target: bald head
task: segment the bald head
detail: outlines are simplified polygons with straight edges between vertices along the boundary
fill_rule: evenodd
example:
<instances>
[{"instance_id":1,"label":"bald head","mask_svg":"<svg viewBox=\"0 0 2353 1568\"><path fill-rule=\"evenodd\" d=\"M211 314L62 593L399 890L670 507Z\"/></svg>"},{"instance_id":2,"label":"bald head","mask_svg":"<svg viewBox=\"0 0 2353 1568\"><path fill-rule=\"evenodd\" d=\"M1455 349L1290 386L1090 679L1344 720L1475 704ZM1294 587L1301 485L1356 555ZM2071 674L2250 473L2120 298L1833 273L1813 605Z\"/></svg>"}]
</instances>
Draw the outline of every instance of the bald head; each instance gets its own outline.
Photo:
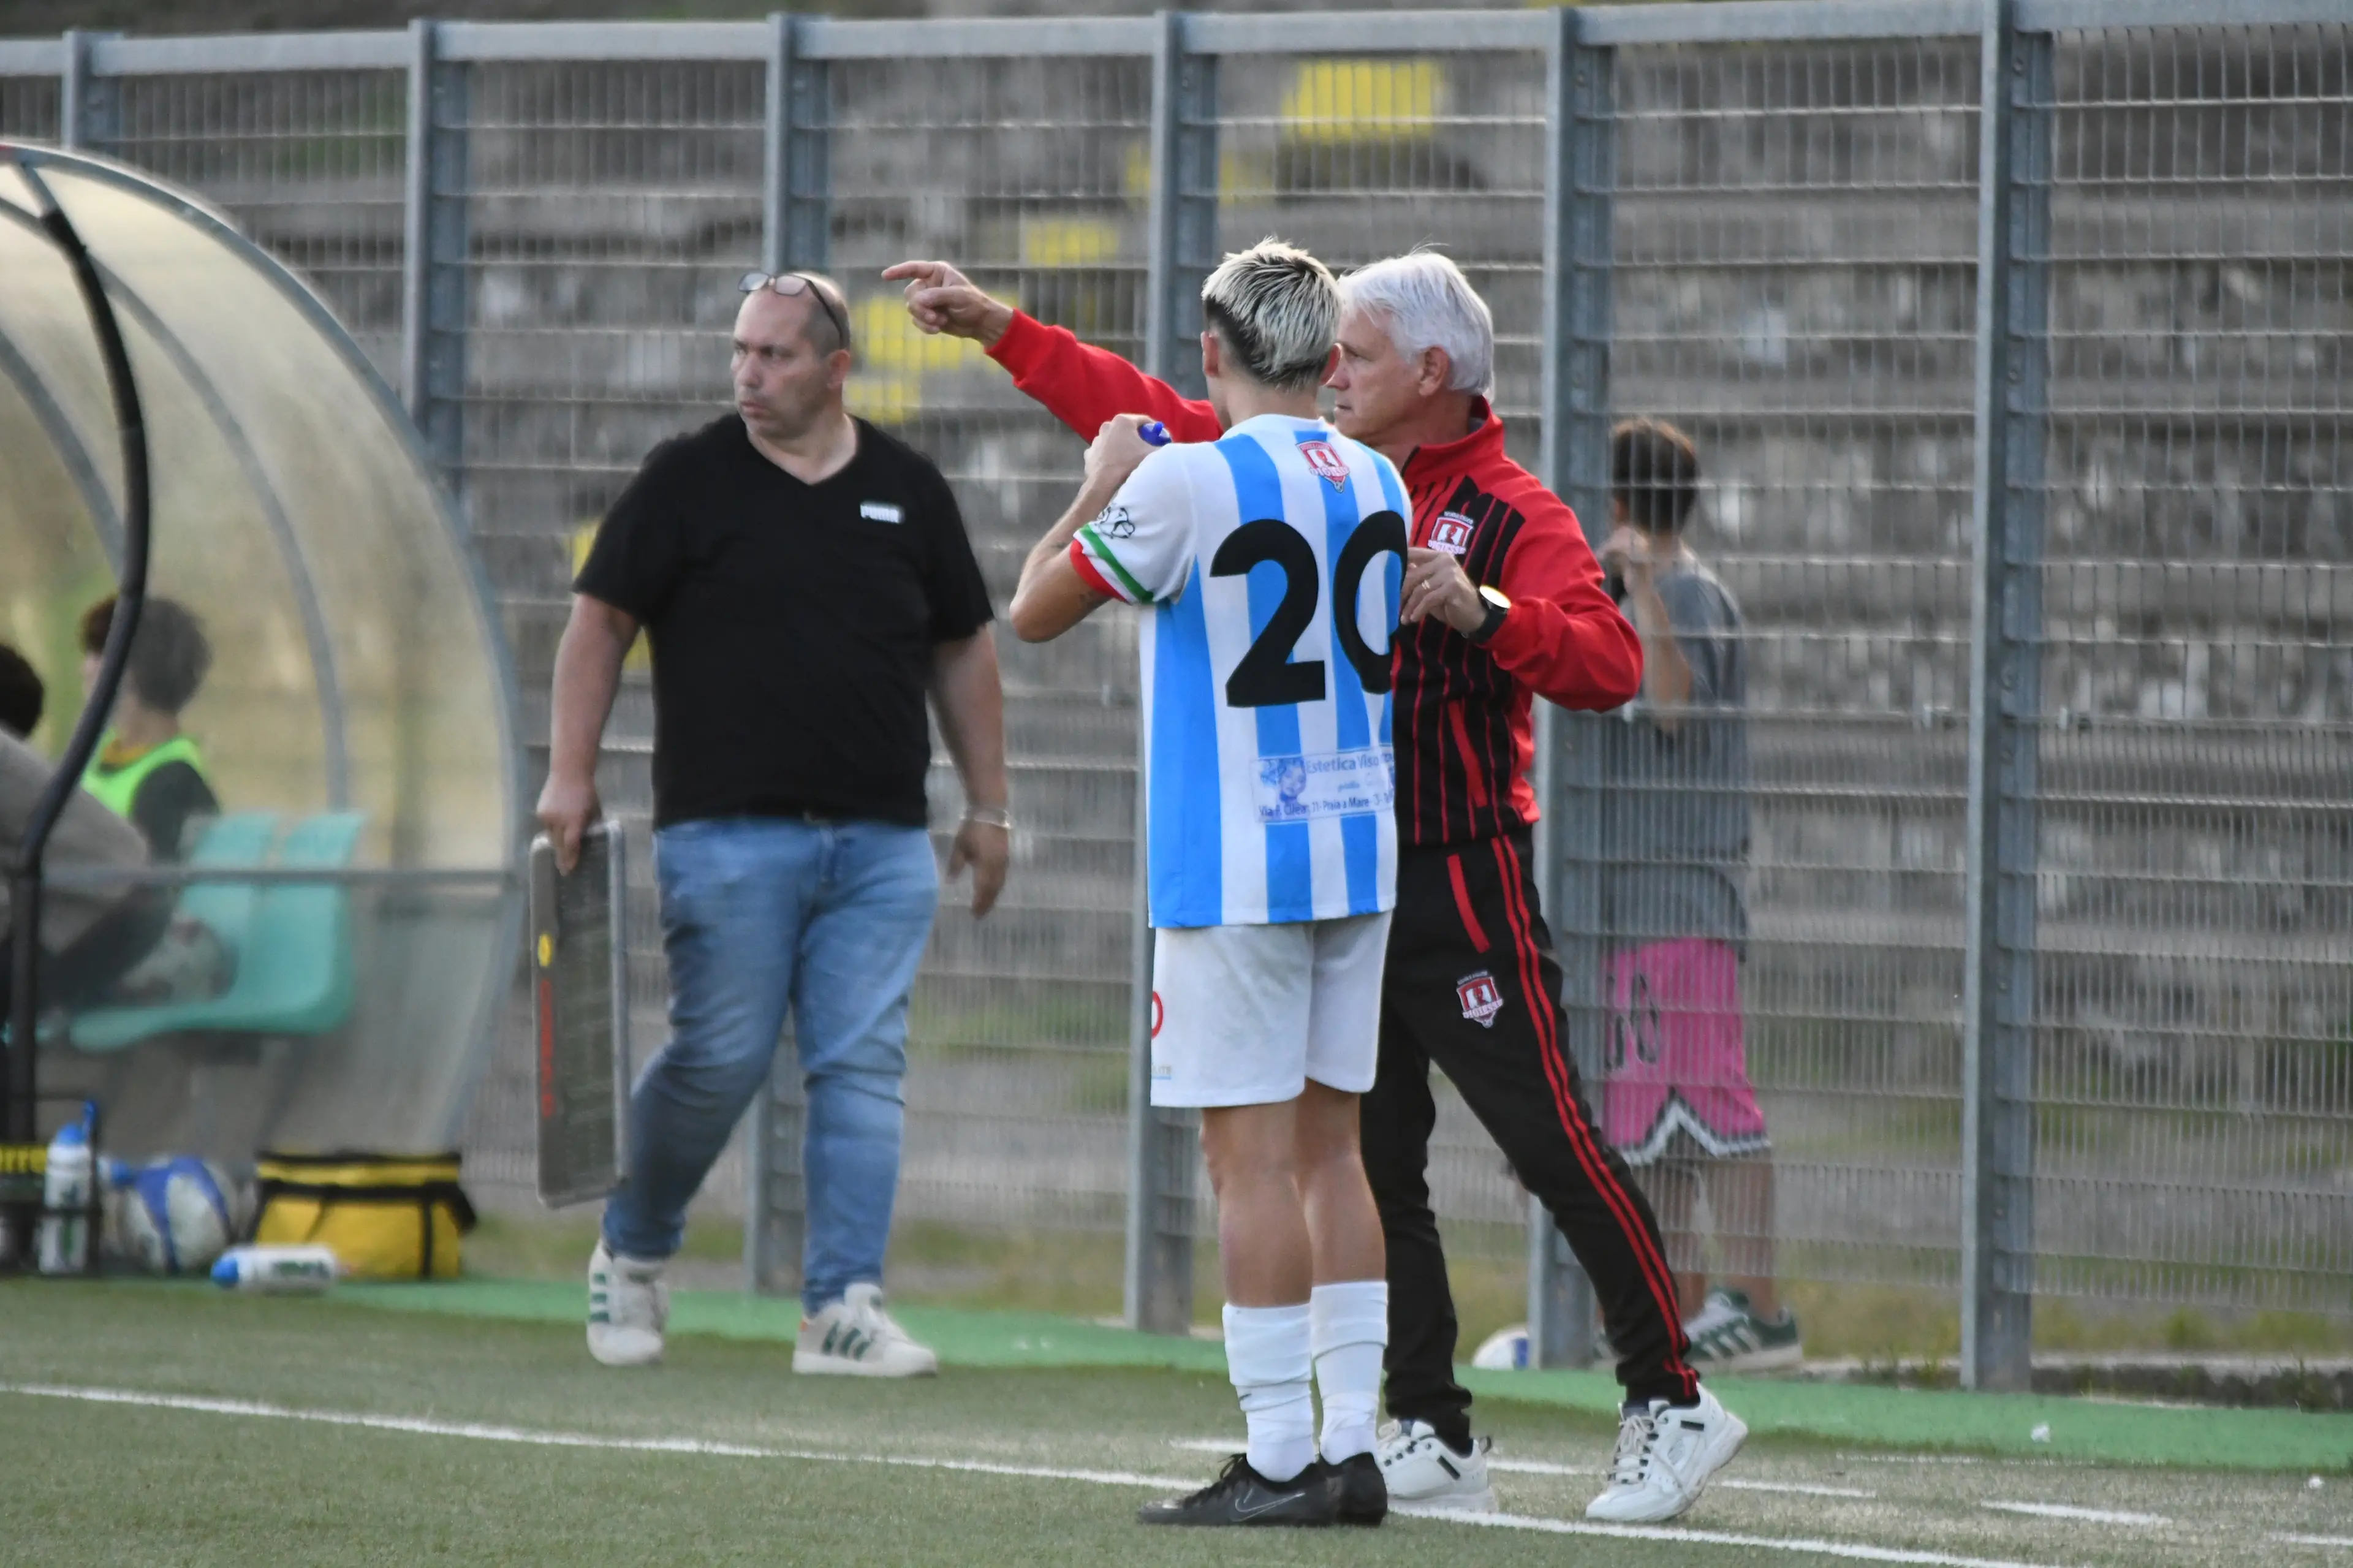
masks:
<instances>
[{"instance_id":1,"label":"bald head","mask_svg":"<svg viewBox=\"0 0 2353 1568\"><path fill-rule=\"evenodd\" d=\"M746 295L738 310L733 341L733 374L736 410L754 434L773 441L792 441L828 416L839 416L852 358L840 323L848 318L838 290L828 281L812 279L808 288L795 295L781 295L765 287Z\"/></svg>"},{"instance_id":2,"label":"bald head","mask_svg":"<svg viewBox=\"0 0 2353 1568\"><path fill-rule=\"evenodd\" d=\"M782 292L769 285L748 292L737 317L740 327L756 309L761 324L800 333L820 355L852 348L848 331L849 310L847 298L832 280L820 275L792 273L782 278L788 289L797 287L797 292Z\"/></svg>"}]
</instances>

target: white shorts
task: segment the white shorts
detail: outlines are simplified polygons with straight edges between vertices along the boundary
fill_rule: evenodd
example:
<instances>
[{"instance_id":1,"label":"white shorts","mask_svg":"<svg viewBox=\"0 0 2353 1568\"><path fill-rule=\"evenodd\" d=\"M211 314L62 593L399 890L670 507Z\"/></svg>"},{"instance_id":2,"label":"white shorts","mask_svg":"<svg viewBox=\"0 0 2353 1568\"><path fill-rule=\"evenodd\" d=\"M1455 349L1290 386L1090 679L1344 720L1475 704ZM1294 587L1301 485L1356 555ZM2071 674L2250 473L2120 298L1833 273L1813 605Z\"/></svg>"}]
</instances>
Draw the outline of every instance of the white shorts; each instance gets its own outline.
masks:
<instances>
[{"instance_id":1,"label":"white shorts","mask_svg":"<svg viewBox=\"0 0 2353 1568\"><path fill-rule=\"evenodd\" d=\"M1151 1102L1160 1107L1220 1107L1287 1102L1300 1096L1308 1079L1346 1093L1366 1093L1375 1082L1383 971L1391 913L1312 921L1156 930L1155 950Z\"/></svg>"}]
</instances>

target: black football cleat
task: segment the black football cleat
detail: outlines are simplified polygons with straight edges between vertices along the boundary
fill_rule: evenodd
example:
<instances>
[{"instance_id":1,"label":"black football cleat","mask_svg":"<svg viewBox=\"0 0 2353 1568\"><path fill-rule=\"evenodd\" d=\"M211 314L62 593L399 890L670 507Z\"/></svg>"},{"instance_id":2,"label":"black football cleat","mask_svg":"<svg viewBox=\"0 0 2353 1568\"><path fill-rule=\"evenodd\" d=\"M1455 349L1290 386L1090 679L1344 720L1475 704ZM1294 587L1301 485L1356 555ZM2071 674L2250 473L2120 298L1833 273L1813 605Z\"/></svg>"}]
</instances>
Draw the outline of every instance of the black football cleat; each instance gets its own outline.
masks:
<instances>
[{"instance_id":1,"label":"black football cleat","mask_svg":"<svg viewBox=\"0 0 2353 1568\"><path fill-rule=\"evenodd\" d=\"M1345 1525L1377 1526L1382 1522L1389 1508L1387 1483L1375 1456L1367 1451L1335 1464L1324 1464L1335 1482L1337 1522Z\"/></svg>"},{"instance_id":2,"label":"black football cleat","mask_svg":"<svg viewBox=\"0 0 2353 1568\"><path fill-rule=\"evenodd\" d=\"M1137 1510L1138 1521L1146 1525L1325 1527L1337 1521L1339 1488L1335 1471L1319 1460L1309 1464L1296 1478L1282 1482L1270 1481L1254 1470L1243 1454L1233 1455L1214 1482L1189 1496L1154 1502Z\"/></svg>"}]
</instances>

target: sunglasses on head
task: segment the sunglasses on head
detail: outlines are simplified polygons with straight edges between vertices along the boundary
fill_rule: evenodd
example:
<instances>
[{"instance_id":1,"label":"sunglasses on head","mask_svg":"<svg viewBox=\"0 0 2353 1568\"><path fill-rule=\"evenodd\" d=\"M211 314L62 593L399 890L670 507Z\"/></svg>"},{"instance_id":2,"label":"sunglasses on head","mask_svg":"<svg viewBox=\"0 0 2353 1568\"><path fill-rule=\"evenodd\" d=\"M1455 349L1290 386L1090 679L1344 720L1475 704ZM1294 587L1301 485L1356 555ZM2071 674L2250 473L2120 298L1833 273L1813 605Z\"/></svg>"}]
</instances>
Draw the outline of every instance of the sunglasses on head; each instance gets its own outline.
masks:
<instances>
[{"instance_id":1,"label":"sunglasses on head","mask_svg":"<svg viewBox=\"0 0 2353 1568\"><path fill-rule=\"evenodd\" d=\"M805 294L812 295L838 333L838 342L844 350L849 346L850 335L846 321L836 310L824 290L808 276L797 271L773 275L754 270L744 273L739 280L739 291L747 295L765 288L782 297L796 298Z\"/></svg>"}]
</instances>

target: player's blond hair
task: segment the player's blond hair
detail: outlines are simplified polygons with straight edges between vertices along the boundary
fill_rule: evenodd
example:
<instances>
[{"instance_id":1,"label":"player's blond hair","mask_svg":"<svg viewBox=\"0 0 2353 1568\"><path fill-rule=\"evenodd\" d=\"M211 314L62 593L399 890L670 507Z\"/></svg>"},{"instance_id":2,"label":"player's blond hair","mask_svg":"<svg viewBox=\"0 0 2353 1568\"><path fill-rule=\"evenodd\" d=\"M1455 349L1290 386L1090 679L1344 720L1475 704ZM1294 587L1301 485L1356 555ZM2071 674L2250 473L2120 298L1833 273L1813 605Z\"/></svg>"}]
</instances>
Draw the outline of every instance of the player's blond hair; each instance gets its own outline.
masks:
<instances>
[{"instance_id":1,"label":"player's blond hair","mask_svg":"<svg viewBox=\"0 0 2353 1568\"><path fill-rule=\"evenodd\" d=\"M1313 255L1271 236L1247 249L1229 255L1205 282L1201 293L1208 326L1219 334L1234 367L1249 379L1277 392L1309 391L1320 384L1336 337L1341 295L1331 271Z\"/></svg>"}]
</instances>

